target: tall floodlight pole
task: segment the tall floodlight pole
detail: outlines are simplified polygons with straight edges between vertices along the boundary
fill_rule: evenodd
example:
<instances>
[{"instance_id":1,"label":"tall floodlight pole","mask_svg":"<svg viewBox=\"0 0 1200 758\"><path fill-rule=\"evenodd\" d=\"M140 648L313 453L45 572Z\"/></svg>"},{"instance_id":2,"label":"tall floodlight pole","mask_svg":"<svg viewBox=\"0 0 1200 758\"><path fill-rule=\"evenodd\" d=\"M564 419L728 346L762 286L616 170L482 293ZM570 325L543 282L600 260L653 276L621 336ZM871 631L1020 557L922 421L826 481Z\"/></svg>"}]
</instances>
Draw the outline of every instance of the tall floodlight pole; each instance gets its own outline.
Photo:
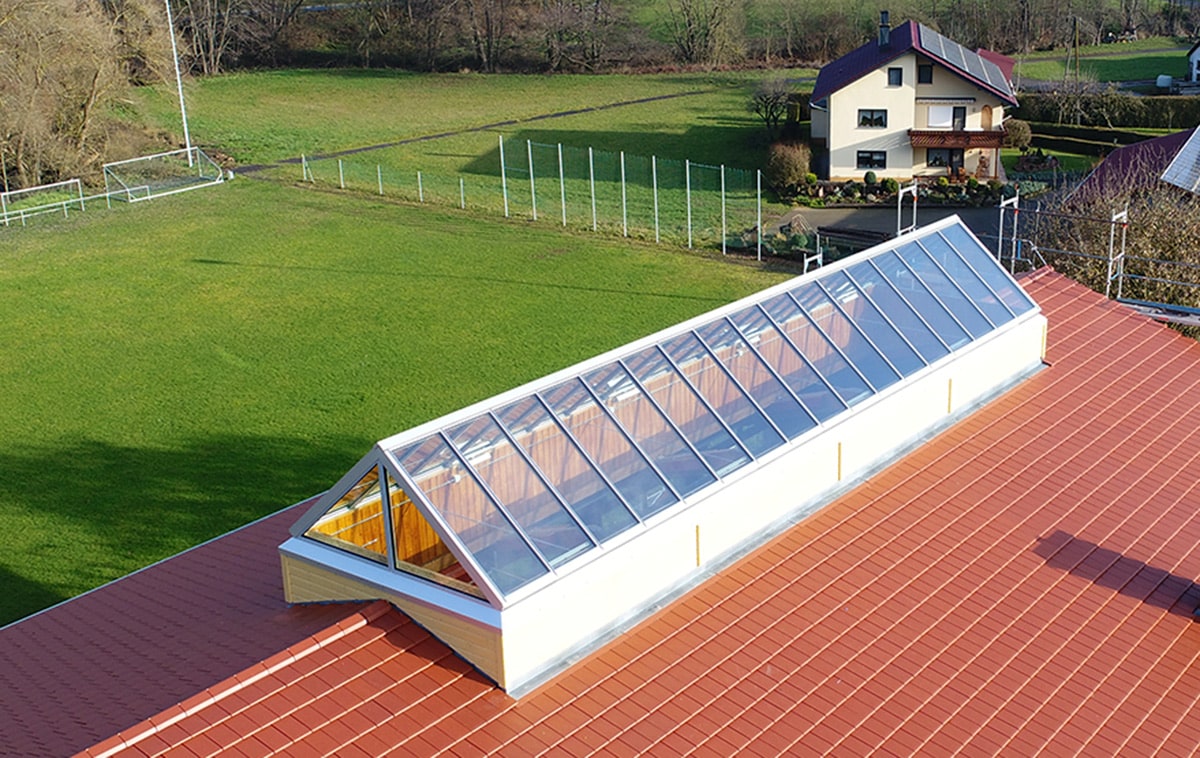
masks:
<instances>
[{"instance_id":1,"label":"tall floodlight pole","mask_svg":"<svg viewBox=\"0 0 1200 758\"><path fill-rule=\"evenodd\" d=\"M183 127L189 168L193 165L193 158L184 97L173 20L170 4L170 0L164 0L167 14L169 36L171 41L172 53Z\"/></svg>"}]
</instances>

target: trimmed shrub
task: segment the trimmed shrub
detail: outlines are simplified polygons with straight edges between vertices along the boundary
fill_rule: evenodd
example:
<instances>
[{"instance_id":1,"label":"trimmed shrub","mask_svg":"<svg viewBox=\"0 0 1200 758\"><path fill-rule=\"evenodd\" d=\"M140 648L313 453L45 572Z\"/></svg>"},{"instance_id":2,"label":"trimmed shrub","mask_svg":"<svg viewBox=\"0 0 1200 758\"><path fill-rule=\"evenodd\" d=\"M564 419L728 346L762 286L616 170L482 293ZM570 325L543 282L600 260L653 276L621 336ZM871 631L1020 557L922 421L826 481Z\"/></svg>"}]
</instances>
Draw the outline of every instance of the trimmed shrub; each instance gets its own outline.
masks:
<instances>
[{"instance_id":1,"label":"trimmed shrub","mask_svg":"<svg viewBox=\"0 0 1200 758\"><path fill-rule=\"evenodd\" d=\"M865 184L872 187L876 185L878 181L877 174L872 170L868 170L864 177Z\"/></svg>"},{"instance_id":2,"label":"trimmed shrub","mask_svg":"<svg viewBox=\"0 0 1200 758\"><path fill-rule=\"evenodd\" d=\"M779 192L785 194L794 194L797 187L805 182L810 171L811 151L807 144L799 143L787 143L780 142L771 144L765 172L768 182Z\"/></svg>"},{"instance_id":3,"label":"trimmed shrub","mask_svg":"<svg viewBox=\"0 0 1200 758\"><path fill-rule=\"evenodd\" d=\"M899 191L899 182L894 178L889 177L884 179L883 178L881 185L883 190L888 193L893 194Z\"/></svg>"},{"instance_id":4,"label":"trimmed shrub","mask_svg":"<svg viewBox=\"0 0 1200 758\"><path fill-rule=\"evenodd\" d=\"M1028 122L1018 119L1010 119L1005 122L1005 131L1004 146L1019 149L1023 151L1027 150L1032 140L1032 131Z\"/></svg>"}]
</instances>

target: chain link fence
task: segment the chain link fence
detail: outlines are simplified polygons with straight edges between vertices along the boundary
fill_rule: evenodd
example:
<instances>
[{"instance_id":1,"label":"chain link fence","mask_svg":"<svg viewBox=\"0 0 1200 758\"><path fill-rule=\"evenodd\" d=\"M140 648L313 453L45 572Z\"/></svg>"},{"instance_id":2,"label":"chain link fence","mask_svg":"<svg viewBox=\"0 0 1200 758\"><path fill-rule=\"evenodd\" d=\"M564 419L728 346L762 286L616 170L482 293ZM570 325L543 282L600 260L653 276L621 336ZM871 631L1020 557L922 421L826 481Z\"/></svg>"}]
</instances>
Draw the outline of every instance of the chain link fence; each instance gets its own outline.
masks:
<instances>
[{"instance_id":1,"label":"chain link fence","mask_svg":"<svg viewBox=\"0 0 1200 758\"><path fill-rule=\"evenodd\" d=\"M453 177L396 167L386 154L362 153L334 158L310 159L302 156L300 168L303 181L384 196L560 225L569 228L696 247L757 251L761 208L761 185L757 171L557 144L547 144L524 140L506 140L500 137L496 173L468 173Z\"/></svg>"}]
</instances>

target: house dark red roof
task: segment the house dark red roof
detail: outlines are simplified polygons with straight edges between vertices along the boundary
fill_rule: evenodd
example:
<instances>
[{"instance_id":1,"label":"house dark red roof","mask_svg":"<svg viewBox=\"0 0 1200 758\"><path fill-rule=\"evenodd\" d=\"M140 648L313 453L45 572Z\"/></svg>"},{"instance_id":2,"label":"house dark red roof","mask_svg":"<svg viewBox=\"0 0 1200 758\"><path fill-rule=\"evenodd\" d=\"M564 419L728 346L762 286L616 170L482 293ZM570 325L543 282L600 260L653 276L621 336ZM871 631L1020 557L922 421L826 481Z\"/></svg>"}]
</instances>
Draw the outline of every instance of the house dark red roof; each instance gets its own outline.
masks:
<instances>
[{"instance_id":1,"label":"house dark red roof","mask_svg":"<svg viewBox=\"0 0 1200 758\"><path fill-rule=\"evenodd\" d=\"M881 45L878 40L871 41L822 67L818 75L810 100L817 103L869 73L910 52L917 52L938 62L956 75L993 94L1007 104L1017 106L1017 101L1010 86L1011 69L1005 74L992 57L970 51L927 27L912 21L907 21L890 30L887 45Z\"/></svg>"},{"instance_id":2,"label":"house dark red roof","mask_svg":"<svg viewBox=\"0 0 1200 758\"><path fill-rule=\"evenodd\" d=\"M1195 128L1153 138L1116 148L1102 161L1093 170L1073 192L1073 197L1084 200L1111 194L1116 190L1123 192L1149 189L1159 184L1161 176L1193 134Z\"/></svg>"},{"instance_id":3,"label":"house dark red roof","mask_svg":"<svg viewBox=\"0 0 1200 758\"><path fill-rule=\"evenodd\" d=\"M1022 280L1049 319L1048 367L520 700L512 700L389 604L282 609L268 533L298 513L274 517L1 631L0 695L11 715L0 727L0 741L17 752L55 754L106 728L117 735L90 748L89 755L211 754L229 748L243 754L361 755L589 754L949 754L1192 753L1200 747L1200 627L1190 615L1200 596L1192 581L1200 572L1200 443L1200 345L1046 269ZM136 724L167 681L154 667L169 664L191 695ZM190 592L227 598L220 620L246 613L246 630L220 621L214 629L188 602ZM93 711L92 706L118 691L109 676L141 692L134 702ZM230 677L221 669L237 657L258 655L274 643L277 647Z\"/></svg>"}]
</instances>

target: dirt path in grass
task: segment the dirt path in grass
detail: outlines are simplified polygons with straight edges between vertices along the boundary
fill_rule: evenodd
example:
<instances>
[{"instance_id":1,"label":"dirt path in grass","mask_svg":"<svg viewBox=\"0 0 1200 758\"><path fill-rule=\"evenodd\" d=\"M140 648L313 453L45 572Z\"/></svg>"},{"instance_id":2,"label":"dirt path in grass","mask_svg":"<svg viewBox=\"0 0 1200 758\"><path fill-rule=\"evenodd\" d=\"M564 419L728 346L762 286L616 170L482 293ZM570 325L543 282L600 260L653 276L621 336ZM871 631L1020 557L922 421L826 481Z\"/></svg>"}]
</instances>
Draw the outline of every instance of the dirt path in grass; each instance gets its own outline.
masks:
<instances>
[{"instance_id":1,"label":"dirt path in grass","mask_svg":"<svg viewBox=\"0 0 1200 758\"><path fill-rule=\"evenodd\" d=\"M305 156L310 160L318 160L343 157L373 151L506 127L612 109L710 93L718 90L710 88L622 101L601 105L542 114L522 119L499 121L483 125L354 148L334 152ZM271 163L244 165L236 169L238 173L245 174L288 165L296 165L302 162L302 157L293 157Z\"/></svg>"}]
</instances>

